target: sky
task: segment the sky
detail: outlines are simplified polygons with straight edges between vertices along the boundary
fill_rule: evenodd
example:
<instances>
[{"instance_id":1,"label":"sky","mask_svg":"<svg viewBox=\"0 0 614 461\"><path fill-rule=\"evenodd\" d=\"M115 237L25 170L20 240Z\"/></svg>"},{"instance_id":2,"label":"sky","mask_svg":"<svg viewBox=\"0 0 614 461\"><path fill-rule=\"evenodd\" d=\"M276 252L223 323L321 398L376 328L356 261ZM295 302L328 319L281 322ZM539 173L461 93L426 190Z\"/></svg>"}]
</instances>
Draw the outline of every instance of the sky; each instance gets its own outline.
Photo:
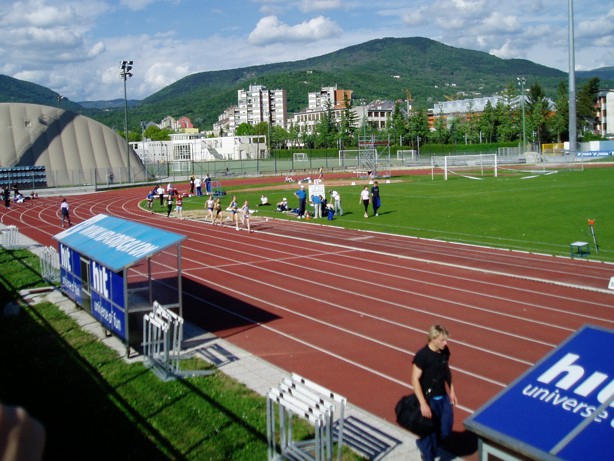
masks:
<instances>
[{"instance_id":1,"label":"sky","mask_svg":"<svg viewBox=\"0 0 614 461\"><path fill-rule=\"evenodd\" d=\"M195 73L298 60L318 56L375 39L389 37L426 37L454 47L483 51L501 58L522 58L567 72L569 68L568 0L113 0L2 0L0 7L0 74L42 85L75 102L124 98L123 80L119 76L121 60L133 60L133 77L127 81L127 98L142 99L186 76ZM610 1L574 0L575 69L588 70L614 65L614 3Z\"/></svg>"}]
</instances>

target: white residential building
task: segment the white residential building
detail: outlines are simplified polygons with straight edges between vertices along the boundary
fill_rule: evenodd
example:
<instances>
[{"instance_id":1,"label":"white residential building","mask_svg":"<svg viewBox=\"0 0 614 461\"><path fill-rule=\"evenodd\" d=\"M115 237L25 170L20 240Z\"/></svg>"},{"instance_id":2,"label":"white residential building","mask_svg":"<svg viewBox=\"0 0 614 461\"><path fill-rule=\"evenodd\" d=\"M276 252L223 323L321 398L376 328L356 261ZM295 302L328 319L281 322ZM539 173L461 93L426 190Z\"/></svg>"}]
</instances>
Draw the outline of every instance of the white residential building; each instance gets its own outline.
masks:
<instances>
[{"instance_id":1,"label":"white residential building","mask_svg":"<svg viewBox=\"0 0 614 461\"><path fill-rule=\"evenodd\" d=\"M352 90L347 90L337 89L337 85L332 87L323 87L319 92L308 92L308 109L315 111L325 109L329 106L333 109L343 109L345 106L345 100L351 101L352 97Z\"/></svg>"},{"instance_id":2,"label":"white residential building","mask_svg":"<svg viewBox=\"0 0 614 461\"><path fill-rule=\"evenodd\" d=\"M600 91L597 95L597 99L595 107L596 115L595 120L594 133L605 138L614 139L614 89Z\"/></svg>"},{"instance_id":3,"label":"white residential building","mask_svg":"<svg viewBox=\"0 0 614 461\"><path fill-rule=\"evenodd\" d=\"M391 118L395 105L394 101L376 100L370 103L358 106L352 106L350 110L354 115L355 124L354 128L358 128L364 125L377 129L384 129ZM300 112L293 115L290 124L301 134L312 134L316 131L316 127L328 110L324 108L318 108L316 109L305 109ZM342 115L345 108L332 109L333 117L338 125L341 121Z\"/></svg>"},{"instance_id":4,"label":"white residential building","mask_svg":"<svg viewBox=\"0 0 614 461\"><path fill-rule=\"evenodd\" d=\"M250 85L248 90L238 90L238 106L234 113L234 127L230 127L230 133L233 134L237 126L243 123L247 123L253 125L263 122L269 123L273 126L285 127L287 122L287 114L286 89L268 90L265 86L259 85Z\"/></svg>"},{"instance_id":5,"label":"white residential building","mask_svg":"<svg viewBox=\"0 0 614 461\"><path fill-rule=\"evenodd\" d=\"M148 141L130 144L145 164L157 163L194 162L260 159L269 158L266 136L231 136L210 138L201 133L194 134L188 133L171 134L171 141Z\"/></svg>"},{"instance_id":6,"label":"white residential building","mask_svg":"<svg viewBox=\"0 0 614 461\"><path fill-rule=\"evenodd\" d=\"M499 101L505 99L501 96L495 96L483 97L477 98L456 100L437 102L431 110L434 116L438 116L442 115L447 116L466 114L470 112L479 113L483 112L488 103L495 107Z\"/></svg>"}]
</instances>

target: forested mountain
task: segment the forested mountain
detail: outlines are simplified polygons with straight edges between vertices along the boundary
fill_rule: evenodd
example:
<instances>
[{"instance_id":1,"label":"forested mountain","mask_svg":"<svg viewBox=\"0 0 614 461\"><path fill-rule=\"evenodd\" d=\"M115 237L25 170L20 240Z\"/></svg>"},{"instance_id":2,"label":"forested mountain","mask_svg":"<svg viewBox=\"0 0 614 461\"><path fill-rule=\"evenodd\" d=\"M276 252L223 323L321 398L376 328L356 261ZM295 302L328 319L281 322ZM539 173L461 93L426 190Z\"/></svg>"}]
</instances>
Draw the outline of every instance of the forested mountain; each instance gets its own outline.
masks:
<instances>
[{"instance_id":1,"label":"forested mountain","mask_svg":"<svg viewBox=\"0 0 614 461\"><path fill-rule=\"evenodd\" d=\"M557 87L561 81L567 82L567 73L525 60L515 59L501 59L483 52L456 48L425 38L385 38L367 42L318 57L303 60L218 71L201 72L187 76L146 98L129 111L130 130L138 131L140 121L158 121L168 115L175 117L188 116L200 129L209 129L223 110L237 102L237 90L244 89L253 84L265 85L269 89L286 89L290 114L307 106L307 93L329 86L352 90L355 102L379 99L405 99L410 93L416 107L431 108L436 101L497 94L509 87L517 88L516 76L525 76L527 87L538 81L548 96L554 99ZM39 100L30 89L14 86L8 90L4 86L7 77L0 81L0 101L36 102L51 105L57 104L57 93L41 88ZM78 106L74 109L62 103L62 107L81 112L110 126L123 126L123 105L112 109L92 109ZM606 85L614 86L614 68L605 68L589 72L577 72L578 83L597 75Z\"/></svg>"},{"instance_id":2,"label":"forested mountain","mask_svg":"<svg viewBox=\"0 0 614 461\"><path fill-rule=\"evenodd\" d=\"M57 93L45 87L32 83L13 78L5 75L0 75L0 102L11 102L30 103L57 107L60 103L62 108L77 112L82 109L79 105L63 97Z\"/></svg>"}]
</instances>

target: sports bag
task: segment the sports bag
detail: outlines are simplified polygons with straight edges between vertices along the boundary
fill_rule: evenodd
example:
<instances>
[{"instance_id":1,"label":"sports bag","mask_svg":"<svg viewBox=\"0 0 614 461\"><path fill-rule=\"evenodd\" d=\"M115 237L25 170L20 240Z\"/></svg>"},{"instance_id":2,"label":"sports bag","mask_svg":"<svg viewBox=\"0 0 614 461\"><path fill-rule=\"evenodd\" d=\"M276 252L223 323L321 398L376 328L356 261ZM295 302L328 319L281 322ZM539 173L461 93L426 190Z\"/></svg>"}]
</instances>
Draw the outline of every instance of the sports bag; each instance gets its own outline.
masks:
<instances>
[{"instance_id":1,"label":"sports bag","mask_svg":"<svg viewBox=\"0 0 614 461\"><path fill-rule=\"evenodd\" d=\"M425 418L420 411L420 404L418 399L414 393L401 398L395 407L395 411L398 424L416 435L423 437L435 431L435 425L432 418Z\"/></svg>"}]
</instances>

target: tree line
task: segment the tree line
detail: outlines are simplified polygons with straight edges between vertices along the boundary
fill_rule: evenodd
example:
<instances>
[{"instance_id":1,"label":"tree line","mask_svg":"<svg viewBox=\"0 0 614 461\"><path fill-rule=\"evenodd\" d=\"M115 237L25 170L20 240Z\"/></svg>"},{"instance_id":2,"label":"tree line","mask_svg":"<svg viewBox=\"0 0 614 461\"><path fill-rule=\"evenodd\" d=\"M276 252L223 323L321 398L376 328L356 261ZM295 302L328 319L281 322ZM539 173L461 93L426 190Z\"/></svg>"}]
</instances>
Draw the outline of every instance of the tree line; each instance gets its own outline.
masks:
<instances>
[{"instance_id":1,"label":"tree line","mask_svg":"<svg viewBox=\"0 0 614 461\"><path fill-rule=\"evenodd\" d=\"M385 128L381 129L370 125L367 120L361 120L352 109L352 100L344 99L343 110L335 111L329 103L312 133L301 132L291 124L288 129L262 122L255 125L243 123L236 128L236 135L260 135L269 139L271 149L286 149L296 146L314 149L349 149L357 147L359 136L388 138L392 147L417 149L428 144L495 144L515 142L521 143L524 135L528 144L560 143L568 140L569 112L568 108L569 98L568 84L563 81L559 84L555 102L548 99L542 86L536 81L526 89L523 118L520 90L511 82L502 93L502 98L494 105L489 101L482 112L473 111L470 105L466 114L455 116L433 113L423 108L408 112L403 109L404 101L397 101ZM592 132L595 118L595 101L599 91L600 79L594 76L578 89L576 96L576 116L578 141L601 139ZM143 133L146 139L159 140L168 139L169 131L150 126ZM141 140L141 133L130 133L130 140Z\"/></svg>"}]
</instances>

